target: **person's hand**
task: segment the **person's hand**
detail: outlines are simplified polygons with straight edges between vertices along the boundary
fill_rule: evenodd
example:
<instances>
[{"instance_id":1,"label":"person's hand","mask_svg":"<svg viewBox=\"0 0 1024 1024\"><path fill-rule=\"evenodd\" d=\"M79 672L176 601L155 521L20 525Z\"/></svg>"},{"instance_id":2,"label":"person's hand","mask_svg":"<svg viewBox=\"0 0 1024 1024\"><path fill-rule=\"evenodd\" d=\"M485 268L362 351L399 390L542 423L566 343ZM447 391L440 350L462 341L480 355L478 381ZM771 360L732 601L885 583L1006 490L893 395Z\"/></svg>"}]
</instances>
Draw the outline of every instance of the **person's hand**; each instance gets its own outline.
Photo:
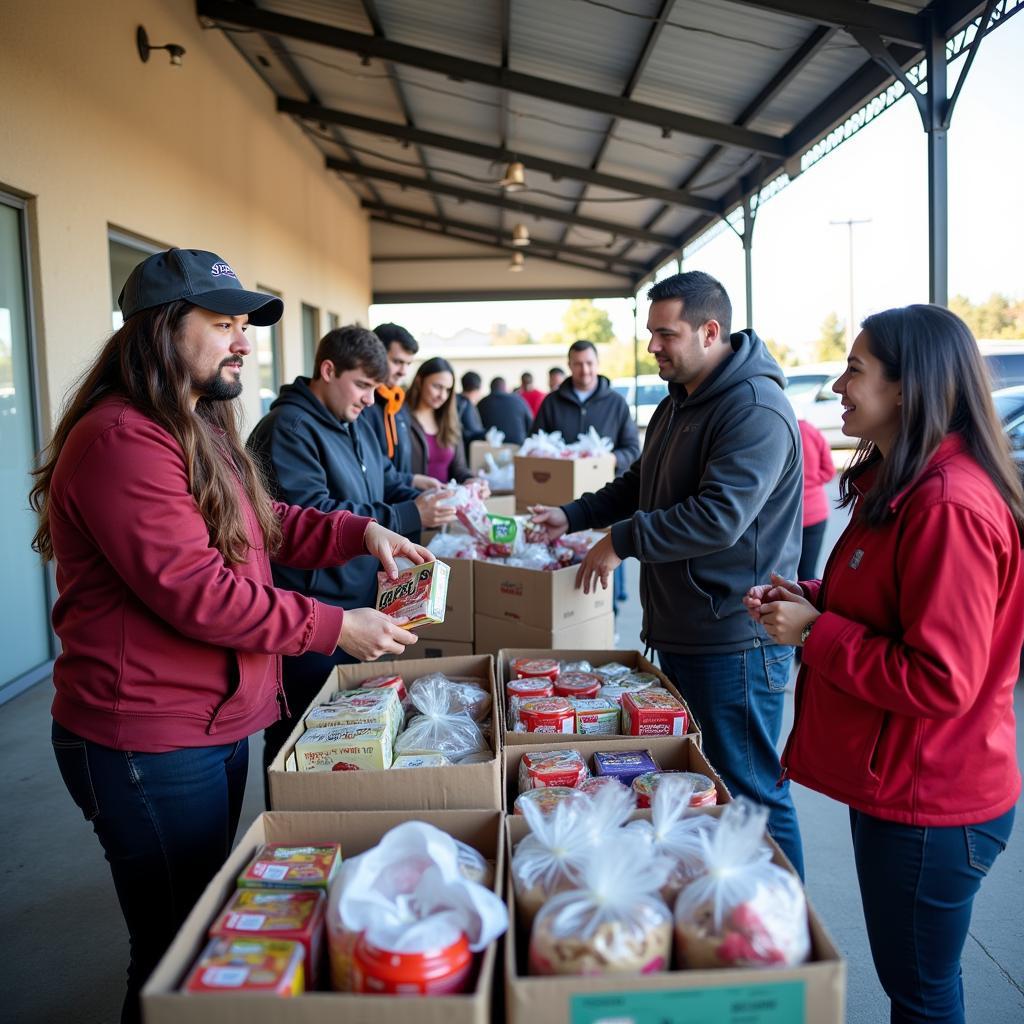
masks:
<instances>
[{"instance_id":1,"label":"person's hand","mask_svg":"<svg viewBox=\"0 0 1024 1024\"><path fill-rule=\"evenodd\" d=\"M547 543L552 543L568 531L568 520L564 511L559 507L536 505L529 508L531 514L530 527L531 536L535 535Z\"/></svg>"},{"instance_id":2,"label":"person's hand","mask_svg":"<svg viewBox=\"0 0 1024 1024\"><path fill-rule=\"evenodd\" d=\"M373 661L386 655L402 655L406 646L417 642L417 636L386 615L372 608L358 608L345 611L337 646L361 661Z\"/></svg>"},{"instance_id":3,"label":"person's hand","mask_svg":"<svg viewBox=\"0 0 1024 1024\"><path fill-rule=\"evenodd\" d=\"M770 577L771 583L750 588L742 600L751 618L760 622L761 607L764 602L777 600L776 590L784 589L799 597L805 596L799 582L788 580L776 573L772 573Z\"/></svg>"},{"instance_id":4,"label":"person's hand","mask_svg":"<svg viewBox=\"0 0 1024 1024\"><path fill-rule=\"evenodd\" d=\"M582 588L585 594L589 594L592 588L596 593L598 579L603 589L607 589L611 575L623 560L615 553L610 535L606 535L590 549L580 565L576 576L575 585L577 589Z\"/></svg>"},{"instance_id":5,"label":"person's hand","mask_svg":"<svg viewBox=\"0 0 1024 1024\"><path fill-rule=\"evenodd\" d=\"M412 478L411 485L415 489L423 491L440 490L445 486L438 479L422 474L414 474Z\"/></svg>"},{"instance_id":6,"label":"person's hand","mask_svg":"<svg viewBox=\"0 0 1024 1024\"><path fill-rule=\"evenodd\" d=\"M772 599L762 602L760 609L760 621L770 637L780 644L800 646L802 631L807 624L815 620L821 613L805 598L794 593L786 587L776 586L765 596Z\"/></svg>"},{"instance_id":7,"label":"person's hand","mask_svg":"<svg viewBox=\"0 0 1024 1024\"><path fill-rule=\"evenodd\" d=\"M398 577L398 571L395 561L395 557L405 557L415 565L434 560L434 555L426 548L413 543L406 538L374 522L367 529L364 535L364 546L367 553L379 559L384 570L392 580Z\"/></svg>"},{"instance_id":8,"label":"person's hand","mask_svg":"<svg viewBox=\"0 0 1024 1024\"><path fill-rule=\"evenodd\" d=\"M479 497L483 500L488 499L491 495L489 484L485 477L479 477L480 482L479 487Z\"/></svg>"},{"instance_id":9,"label":"person's hand","mask_svg":"<svg viewBox=\"0 0 1024 1024\"><path fill-rule=\"evenodd\" d=\"M414 501L419 514L423 528L434 529L454 520L455 516L455 508L437 504L442 500L451 497L451 492L446 490L423 492Z\"/></svg>"}]
</instances>

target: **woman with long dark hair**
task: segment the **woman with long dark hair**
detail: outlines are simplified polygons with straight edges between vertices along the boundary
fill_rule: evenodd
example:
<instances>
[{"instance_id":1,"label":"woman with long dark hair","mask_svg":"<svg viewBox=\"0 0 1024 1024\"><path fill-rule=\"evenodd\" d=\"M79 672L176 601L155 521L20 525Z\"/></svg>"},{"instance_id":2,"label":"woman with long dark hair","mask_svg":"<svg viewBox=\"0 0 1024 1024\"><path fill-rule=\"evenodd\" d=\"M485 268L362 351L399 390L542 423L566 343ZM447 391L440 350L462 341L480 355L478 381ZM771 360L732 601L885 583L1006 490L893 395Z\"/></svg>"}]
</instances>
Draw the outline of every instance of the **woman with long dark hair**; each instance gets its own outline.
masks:
<instances>
[{"instance_id":1,"label":"woman with long dark hair","mask_svg":"<svg viewBox=\"0 0 1024 1024\"><path fill-rule=\"evenodd\" d=\"M821 581L790 582L777 577L747 593L747 608L779 643L803 645L794 724L781 763L790 778L849 805L855 860L873 958L895 1022L965 1020L960 961L976 893L1011 831L1021 780L1016 758L1013 695L1024 634L1021 534L1024 529L1024 494L991 400L989 379L975 341L961 320L944 308L920 304L867 317L834 390L843 398L844 433L861 439L856 455L840 482L841 503L852 508L852 520L831 554Z\"/></svg>"},{"instance_id":2,"label":"woman with long dark hair","mask_svg":"<svg viewBox=\"0 0 1024 1024\"><path fill-rule=\"evenodd\" d=\"M445 483L453 479L460 484L471 476L466 463L454 389L455 375L451 363L440 357L434 357L421 364L407 392L405 403L411 415L412 472L426 475Z\"/></svg>"},{"instance_id":3,"label":"woman with long dark hair","mask_svg":"<svg viewBox=\"0 0 1024 1024\"><path fill-rule=\"evenodd\" d=\"M52 741L62 779L103 846L129 932L131 955L122 1021L139 1019L138 992L209 880L230 852L241 809L248 763L247 737L278 719L282 656L343 649L364 660L400 652L416 637L371 608L348 611L273 586L269 558L306 570L334 566L360 554L373 554L393 573L396 553L422 563L430 554L367 518L344 512L328 514L272 502L239 438L233 401L240 393L242 362L251 350L245 326L273 324L282 314L280 299L244 290L229 265L210 252L174 249L150 257L132 271L119 300L125 319L71 395L37 471L30 499L40 518L33 545L46 561L55 560L58 591L52 622L63 648L55 663Z\"/></svg>"}]
</instances>

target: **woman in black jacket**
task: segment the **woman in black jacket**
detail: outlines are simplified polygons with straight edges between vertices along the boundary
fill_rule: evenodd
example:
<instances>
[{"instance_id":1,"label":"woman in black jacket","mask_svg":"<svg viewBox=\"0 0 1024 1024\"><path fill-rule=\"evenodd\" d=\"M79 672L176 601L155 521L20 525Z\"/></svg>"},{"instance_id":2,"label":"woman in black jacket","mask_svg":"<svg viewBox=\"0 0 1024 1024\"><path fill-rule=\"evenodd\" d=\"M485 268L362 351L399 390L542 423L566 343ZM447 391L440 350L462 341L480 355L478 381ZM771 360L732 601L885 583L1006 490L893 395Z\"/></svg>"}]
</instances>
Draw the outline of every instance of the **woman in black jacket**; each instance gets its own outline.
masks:
<instances>
[{"instance_id":1,"label":"woman in black jacket","mask_svg":"<svg viewBox=\"0 0 1024 1024\"><path fill-rule=\"evenodd\" d=\"M440 356L424 361L419 368L409 388L406 398L406 405L410 412L412 473L422 473L444 483L452 479L461 484L471 476L466 462L454 391L455 374L451 365Z\"/></svg>"}]
</instances>

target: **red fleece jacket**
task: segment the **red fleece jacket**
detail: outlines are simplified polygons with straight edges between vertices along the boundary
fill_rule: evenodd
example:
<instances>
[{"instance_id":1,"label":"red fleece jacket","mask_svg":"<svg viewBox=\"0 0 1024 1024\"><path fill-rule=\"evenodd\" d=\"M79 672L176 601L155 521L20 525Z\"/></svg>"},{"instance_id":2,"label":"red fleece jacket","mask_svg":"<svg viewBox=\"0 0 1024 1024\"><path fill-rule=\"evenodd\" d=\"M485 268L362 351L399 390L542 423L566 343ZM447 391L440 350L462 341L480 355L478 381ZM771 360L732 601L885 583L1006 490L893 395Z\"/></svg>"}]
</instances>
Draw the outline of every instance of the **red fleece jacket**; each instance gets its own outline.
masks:
<instances>
[{"instance_id":1,"label":"red fleece jacket","mask_svg":"<svg viewBox=\"0 0 1024 1024\"><path fill-rule=\"evenodd\" d=\"M228 565L210 542L208 529L190 491L183 452L171 434L122 400L111 398L86 414L74 427L62 451L50 485L50 519L59 593L52 619L63 649L55 664L53 716L63 727L109 748L149 752L235 742L279 718L280 656L334 651L341 629L343 610L273 586L269 560L252 507L242 496L252 547L244 564ZM284 539L276 561L308 570L333 566L364 553L363 536L371 520L345 512L329 514L275 503Z\"/></svg>"}]
</instances>

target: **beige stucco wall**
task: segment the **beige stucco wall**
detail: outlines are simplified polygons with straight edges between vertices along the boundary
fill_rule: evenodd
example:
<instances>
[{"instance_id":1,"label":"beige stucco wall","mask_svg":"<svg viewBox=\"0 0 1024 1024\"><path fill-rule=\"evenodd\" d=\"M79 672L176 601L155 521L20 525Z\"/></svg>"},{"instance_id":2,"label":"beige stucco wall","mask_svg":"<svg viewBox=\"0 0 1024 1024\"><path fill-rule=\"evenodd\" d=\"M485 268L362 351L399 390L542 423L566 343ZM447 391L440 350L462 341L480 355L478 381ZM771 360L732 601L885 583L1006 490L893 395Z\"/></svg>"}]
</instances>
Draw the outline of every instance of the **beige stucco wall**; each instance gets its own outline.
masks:
<instances>
[{"instance_id":1,"label":"beige stucco wall","mask_svg":"<svg viewBox=\"0 0 1024 1024\"><path fill-rule=\"evenodd\" d=\"M285 300L283 380L303 372L300 303L319 307L324 330L328 311L365 322L371 289L368 222L347 187L325 171L321 159L291 120L274 112L273 97L221 32L200 29L191 0L2 0L0 10L0 187L29 198L42 418L48 430L69 386L110 332L108 227L113 226L164 244L212 250L230 262L247 288L259 283L281 292ZM135 30L144 24L153 43L176 42L187 49L182 68L171 67L166 52L156 51L144 65L135 49ZM246 417L250 426L259 415L256 362L253 354L244 371Z\"/></svg>"}]
</instances>

